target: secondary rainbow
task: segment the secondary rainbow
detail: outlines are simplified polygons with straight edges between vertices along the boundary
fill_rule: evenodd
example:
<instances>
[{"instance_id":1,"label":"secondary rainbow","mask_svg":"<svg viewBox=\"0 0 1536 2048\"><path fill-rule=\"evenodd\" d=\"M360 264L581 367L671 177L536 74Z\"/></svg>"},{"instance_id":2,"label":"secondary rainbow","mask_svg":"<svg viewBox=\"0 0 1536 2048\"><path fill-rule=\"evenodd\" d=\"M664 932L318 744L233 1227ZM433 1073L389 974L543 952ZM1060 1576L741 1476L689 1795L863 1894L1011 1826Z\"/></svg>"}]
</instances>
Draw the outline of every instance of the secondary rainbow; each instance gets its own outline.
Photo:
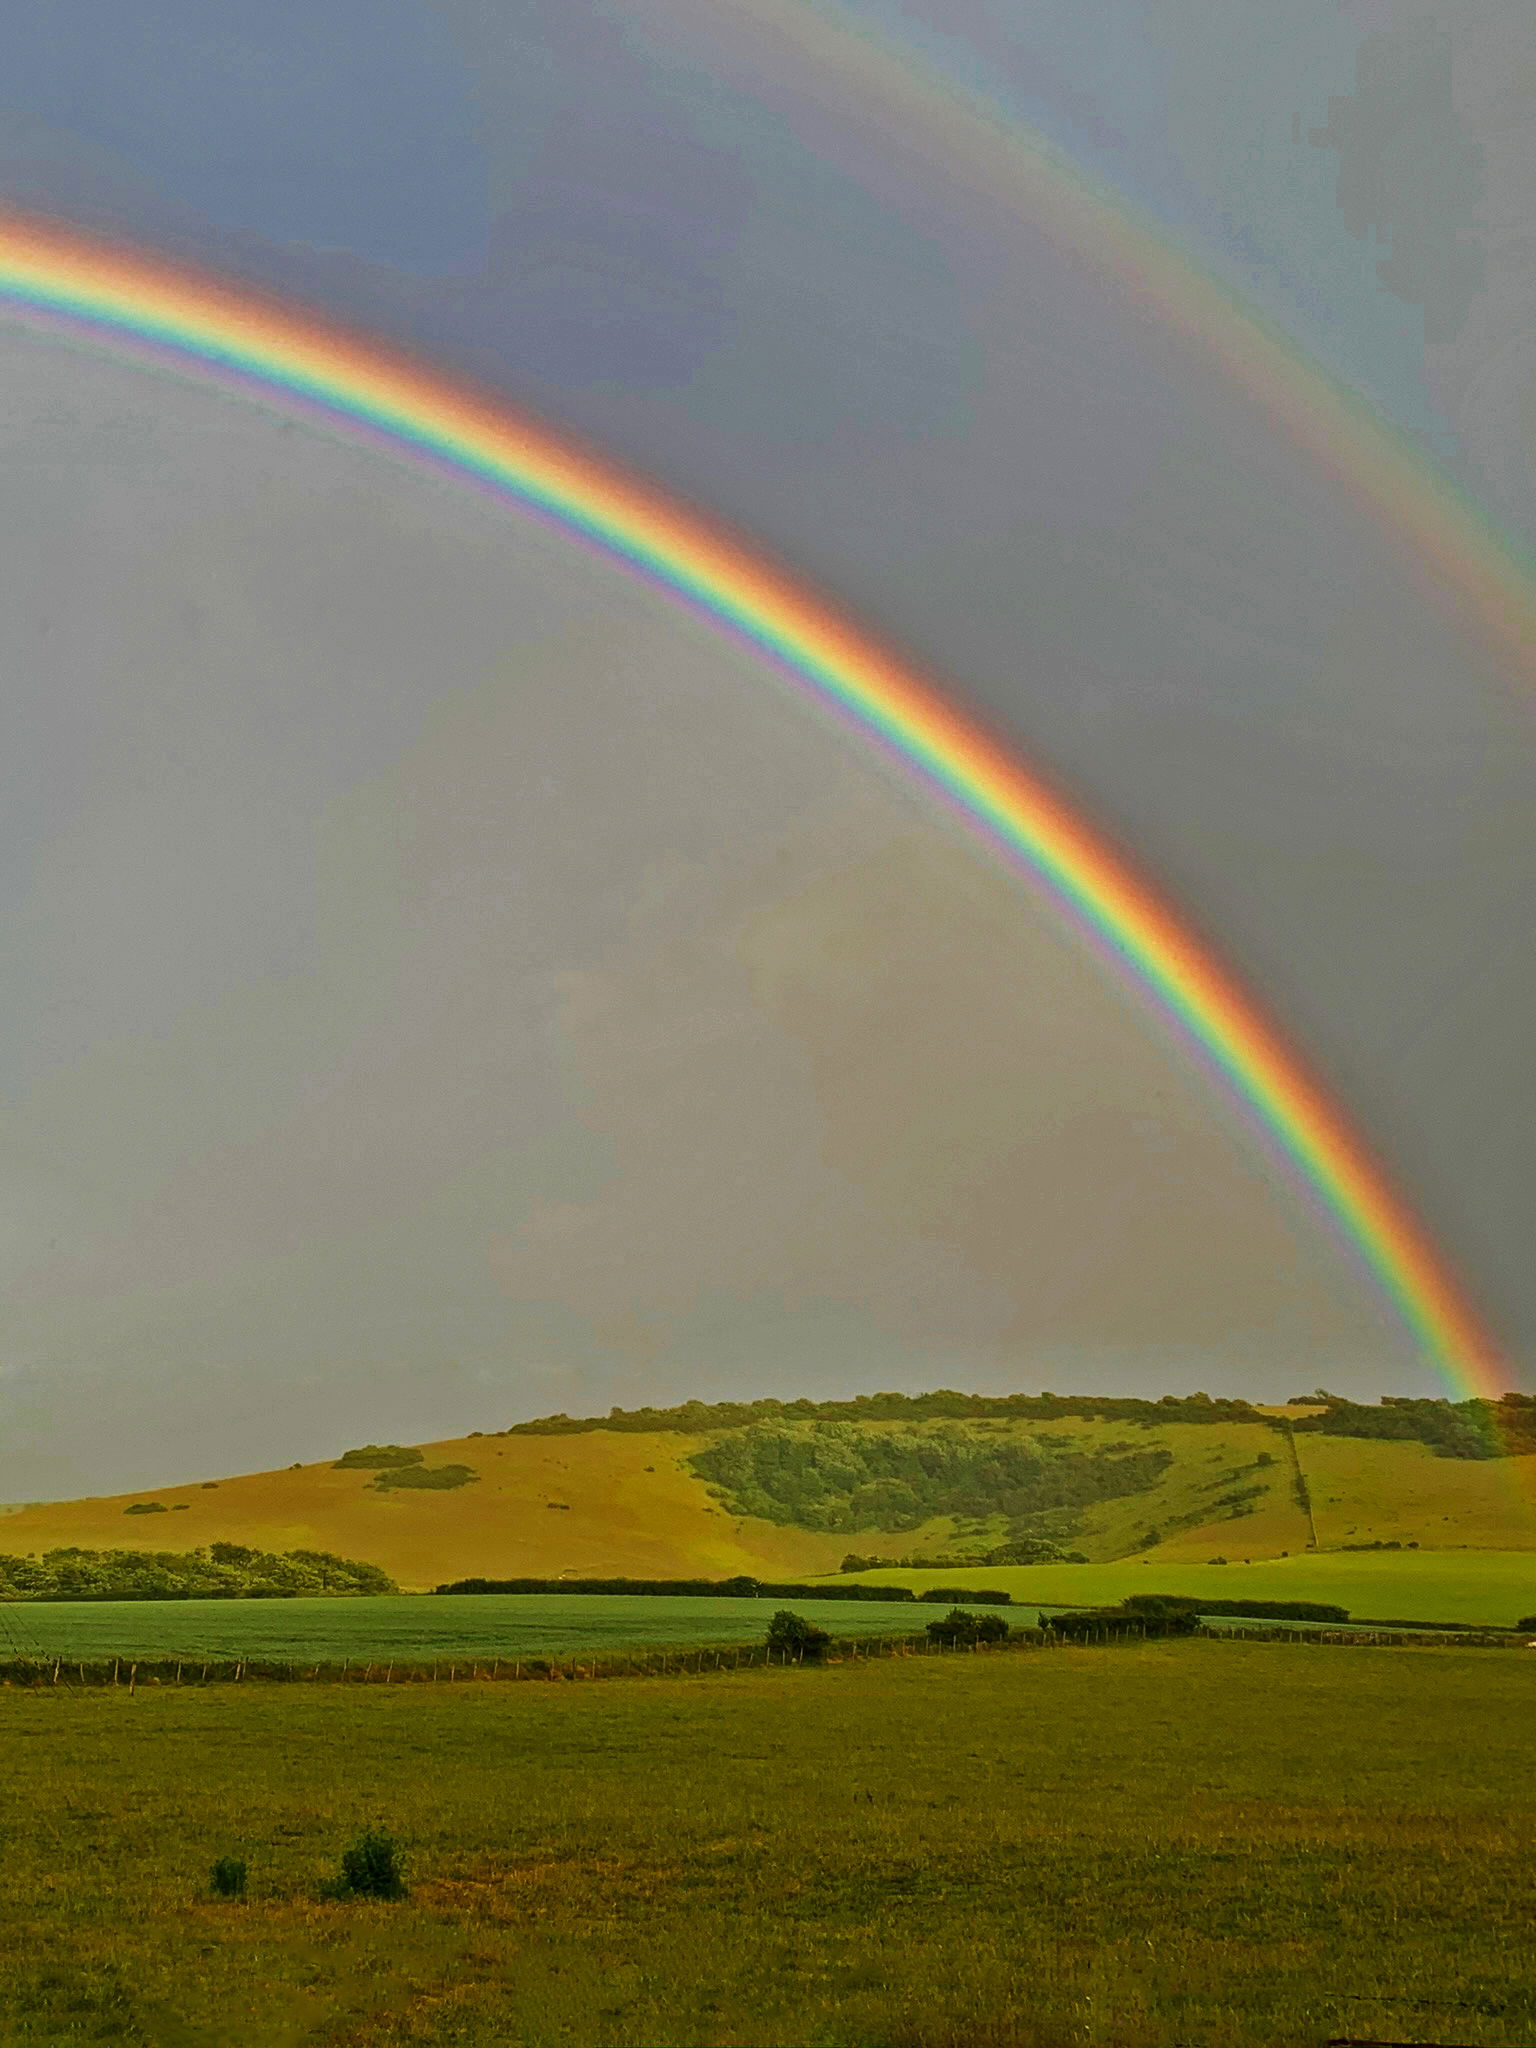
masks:
<instances>
[{"instance_id":1,"label":"secondary rainbow","mask_svg":"<svg viewBox=\"0 0 1536 2048\"><path fill-rule=\"evenodd\" d=\"M183 365L473 481L578 536L735 634L954 802L1047 891L1156 1003L1223 1078L1368 1268L1424 1354L1460 1385L1488 1392L1498 1352L1449 1269L1357 1135L1250 999L1159 897L1053 788L888 649L722 530L509 408L318 317L208 276L46 222L0 215L0 311L105 341L142 358Z\"/></svg>"},{"instance_id":2,"label":"secondary rainbow","mask_svg":"<svg viewBox=\"0 0 1536 2048\"><path fill-rule=\"evenodd\" d=\"M1494 524L1482 507L1362 396L1349 388L1147 214L983 93L958 85L843 0L735 0L725 9L708 0L649 0L659 23L674 22L690 55L707 50L711 73L771 101L778 115L804 130L807 147L864 176L872 163L904 165L922 181L975 194L1017 216L1111 279L1124 298L1209 360L1395 540L1421 584L1484 643L1500 676L1536 688L1536 554Z\"/></svg>"}]
</instances>

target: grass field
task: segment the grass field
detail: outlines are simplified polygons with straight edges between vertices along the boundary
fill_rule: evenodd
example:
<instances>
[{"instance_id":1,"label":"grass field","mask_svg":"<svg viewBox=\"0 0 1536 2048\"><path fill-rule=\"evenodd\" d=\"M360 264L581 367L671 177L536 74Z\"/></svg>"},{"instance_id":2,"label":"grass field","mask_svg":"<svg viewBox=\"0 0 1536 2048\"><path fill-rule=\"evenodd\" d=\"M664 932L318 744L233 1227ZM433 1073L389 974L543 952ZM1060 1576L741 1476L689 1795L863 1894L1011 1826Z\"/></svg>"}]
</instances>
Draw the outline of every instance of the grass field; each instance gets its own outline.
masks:
<instances>
[{"instance_id":1,"label":"grass field","mask_svg":"<svg viewBox=\"0 0 1536 2048\"><path fill-rule=\"evenodd\" d=\"M971 1568L964 1575L973 1588L1006 1587L1016 1603L1110 1604L1138 1591L1181 1593L1197 1597L1313 1600L1342 1605L1354 1616L1509 1625L1536 1611L1536 1557L1527 1551L1326 1552L1221 1566L1157 1556L1096 1565ZM893 1571L860 1574L857 1583L925 1585L949 1583L954 1573Z\"/></svg>"},{"instance_id":2,"label":"grass field","mask_svg":"<svg viewBox=\"0 0 1536 2048\"><path fill-rule=\"evenodd\" d=\"M332 1661L344 1659L560 1656L587 1651L761 1641L774 1610L787 1604L835 1636L915 1634L946 1609L909 1603L593 1596L416 1596L290 1600L52 1603L0 1606L0 1656L175 1656ZM1009 1609L1006 1616L1017 1625L1035 1618Z\"/></svg>"},{"instance_id":3,"label":"grass field","mask_svg":"<svg viewBox=\"0 0 1536 2048\"><path fill-rule=\"evenodd\" d=\"M1496 2045L1536 2041L1536 1957L1528 1935L1536 1865L1536 1660L1461 1649L1329 1649L1191 1642L612 1684L351 1691L328 1687L0 1694L9 1769L0 1779L0 2040L17 2048L93 2041L186 2048L566 2045L570 2048L962 2048L1230 2048L1354 2037ZM315 1891L357 1828L383 1819L405 1845L412 1896L399 1905L320 1904ZM207 1896L208 1867L221 1854L250 1861L250 1897L237 1905Z\"/></svg>"}]
</instances>

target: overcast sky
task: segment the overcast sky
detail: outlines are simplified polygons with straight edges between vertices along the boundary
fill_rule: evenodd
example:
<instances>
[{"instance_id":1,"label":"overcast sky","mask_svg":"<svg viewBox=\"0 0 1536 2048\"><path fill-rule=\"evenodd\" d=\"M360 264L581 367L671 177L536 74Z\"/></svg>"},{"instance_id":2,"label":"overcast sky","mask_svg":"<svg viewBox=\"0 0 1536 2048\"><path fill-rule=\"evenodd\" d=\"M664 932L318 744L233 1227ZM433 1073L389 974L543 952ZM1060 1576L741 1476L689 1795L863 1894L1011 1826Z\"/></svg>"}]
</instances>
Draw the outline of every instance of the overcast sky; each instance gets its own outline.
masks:
<instances>
[{"instance_id":1,"label":"overcast sky","mask_svg":"<svg viewBox=\"0 0 1536 2048\"><path fill-rule=\"evenodd\" d=\"M149 1483L622 1401L906 1386L1430 1390L1436 1385L1363 1275L1201 1071L1056 918L930 801L709 630L548 534L450 487L186 380L0 326L0 527L8 669L0 910L8 961L0 1051L0 1499ZM1424 576L1215 376L1016 213L935 172L916 183L847 83L749 63L701 0L610 0L602 6L59 0L10 24L0 107L0 191L281 287L494 382L755 534L956 682L1076 793L1231 956L1347 1104L1509 1338L1519 1377L1536 1346L1529 1236L1536 710L1444 614ZM1521 7L971 0L841 9L1012 108L1168 224L1444 460L1510 529L1530 533L1536 378L1522 220L1533 132L1509 81L1536 77L1536 32Z\"/></svg>"}]
</instances>

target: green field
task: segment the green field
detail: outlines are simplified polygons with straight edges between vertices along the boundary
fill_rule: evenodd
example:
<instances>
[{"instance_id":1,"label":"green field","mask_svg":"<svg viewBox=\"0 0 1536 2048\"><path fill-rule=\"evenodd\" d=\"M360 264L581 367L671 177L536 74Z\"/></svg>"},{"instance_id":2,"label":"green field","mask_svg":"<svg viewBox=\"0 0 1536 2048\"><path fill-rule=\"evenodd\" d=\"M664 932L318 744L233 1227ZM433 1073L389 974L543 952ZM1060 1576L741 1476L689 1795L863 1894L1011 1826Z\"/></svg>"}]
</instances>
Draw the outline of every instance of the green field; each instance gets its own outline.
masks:
<instances>
[{"instance_id":1,"label":"green field","mask_svg":"<svg viewBox=\"0 0 1536 2048\"><path fill-rule=\"evenodd\" d=\"M1393 1619L1457 1621L1509 1626L1536 1611L1536 1554L1526 1551L1418 1551L1312 1553L1244 1565L1129 1559L1107 1564L967 1568L965 1580L973 1588L1004 1587L1020 1605L1067 1603L1085 1606L1117 1602L1128 1594L1143 1591L1179 1593L1206 1598L1322 1601L1344 1606L1352 1616ZM860 1574L858 1583L909 1585L916 1588L953 1581L955 1573L897 1570Z\"/></svg>"},{"instance_id":2,"label":"green field","mask_svg":"<svg viewBox=\"0 0 1536 2048\"><path fill-rule=\"evenodd\" d=\"M108 2041L166 2048L503 2048L509 2043L587 2048L1111 2048L1289 2048L1335 2036L1511 2046L1536 2040L1536 1958L1528 1933L1536 1876L1536 1659L1473 1649L1339 1649L1193 1640L1158 1645L855 1664L829 1669L578 1685L21 1691L0 1694L9 1770L0 1779L0 2038L11 2048ZM399 1905L318 1903L316 1891L359 1826L383 1819L405 1845L412 1896ZM250 1897L236 1905L208 1897L209 1865L222 1854L249 1860Z\"/></svg>"},{"instance_id":3,"label":"green field","mask_svg":"<svg viewBox=\"0 0 1536 2048\"><path fill-rule=\"evenodd\" d=\"M0 1655L63 1657L170 1656L337 1661L344 1659L559 1656L595 1651L760 1641L775 1610L786 1603L836 1636L916 1634L946 1609L933 1605L876 1601L796 1601L661 1597L528 1595L406 1596L225 1600L29 1603L0 1606ZM1017 1613L1004 1609L1011 1623L1033 1622L1034 1612Z\"/></svg>"}]
</instances>

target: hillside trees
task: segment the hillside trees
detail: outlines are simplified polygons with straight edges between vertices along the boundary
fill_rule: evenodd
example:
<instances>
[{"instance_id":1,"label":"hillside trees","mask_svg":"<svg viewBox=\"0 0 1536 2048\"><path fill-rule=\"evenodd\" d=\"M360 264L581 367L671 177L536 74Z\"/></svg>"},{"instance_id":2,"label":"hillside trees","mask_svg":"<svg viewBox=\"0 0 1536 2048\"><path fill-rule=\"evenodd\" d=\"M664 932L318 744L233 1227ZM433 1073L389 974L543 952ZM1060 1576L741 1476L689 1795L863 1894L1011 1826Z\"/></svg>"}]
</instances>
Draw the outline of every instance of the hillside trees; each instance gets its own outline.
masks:
<instances>
[{"instance_id":1,"label":"hillside trees","mask_svg":"<svg viewBox=\"0 0 1536 2048\"><path fill-rule=\"evenodd\" d=\"M276 1555L233 1543L216 1543L187 1553L61 1548L30 1558L0 1555L0 1601L41 1601L296 1597L302 1595L391 1594L399 1589L379 1567L323 1551L300 1549Z\"/></svg>"},{"instance_id":2,"label":"hillside trees","mask_svg":"<svg viewBox=\"0 0 1536 2048\"><path fill-rule=\"evenodd\" d=\"M815 1422L801 1425L757 1424L730 1434L692 1456L693 1469L719 1487L734 1513L810 1529L836 1531L870 1528L909 1530L936 1516L1008 1518L1018 1539L1029 1536L1031 1518L1139 1492L1153 1485L1172 1461L1172 1453L1161 1447L1110 1446L1086 1450L1048 1440L982 1436L956 1425L929 1431L879 1429L847 1423Z\"/></svg>"}]
</instances>

